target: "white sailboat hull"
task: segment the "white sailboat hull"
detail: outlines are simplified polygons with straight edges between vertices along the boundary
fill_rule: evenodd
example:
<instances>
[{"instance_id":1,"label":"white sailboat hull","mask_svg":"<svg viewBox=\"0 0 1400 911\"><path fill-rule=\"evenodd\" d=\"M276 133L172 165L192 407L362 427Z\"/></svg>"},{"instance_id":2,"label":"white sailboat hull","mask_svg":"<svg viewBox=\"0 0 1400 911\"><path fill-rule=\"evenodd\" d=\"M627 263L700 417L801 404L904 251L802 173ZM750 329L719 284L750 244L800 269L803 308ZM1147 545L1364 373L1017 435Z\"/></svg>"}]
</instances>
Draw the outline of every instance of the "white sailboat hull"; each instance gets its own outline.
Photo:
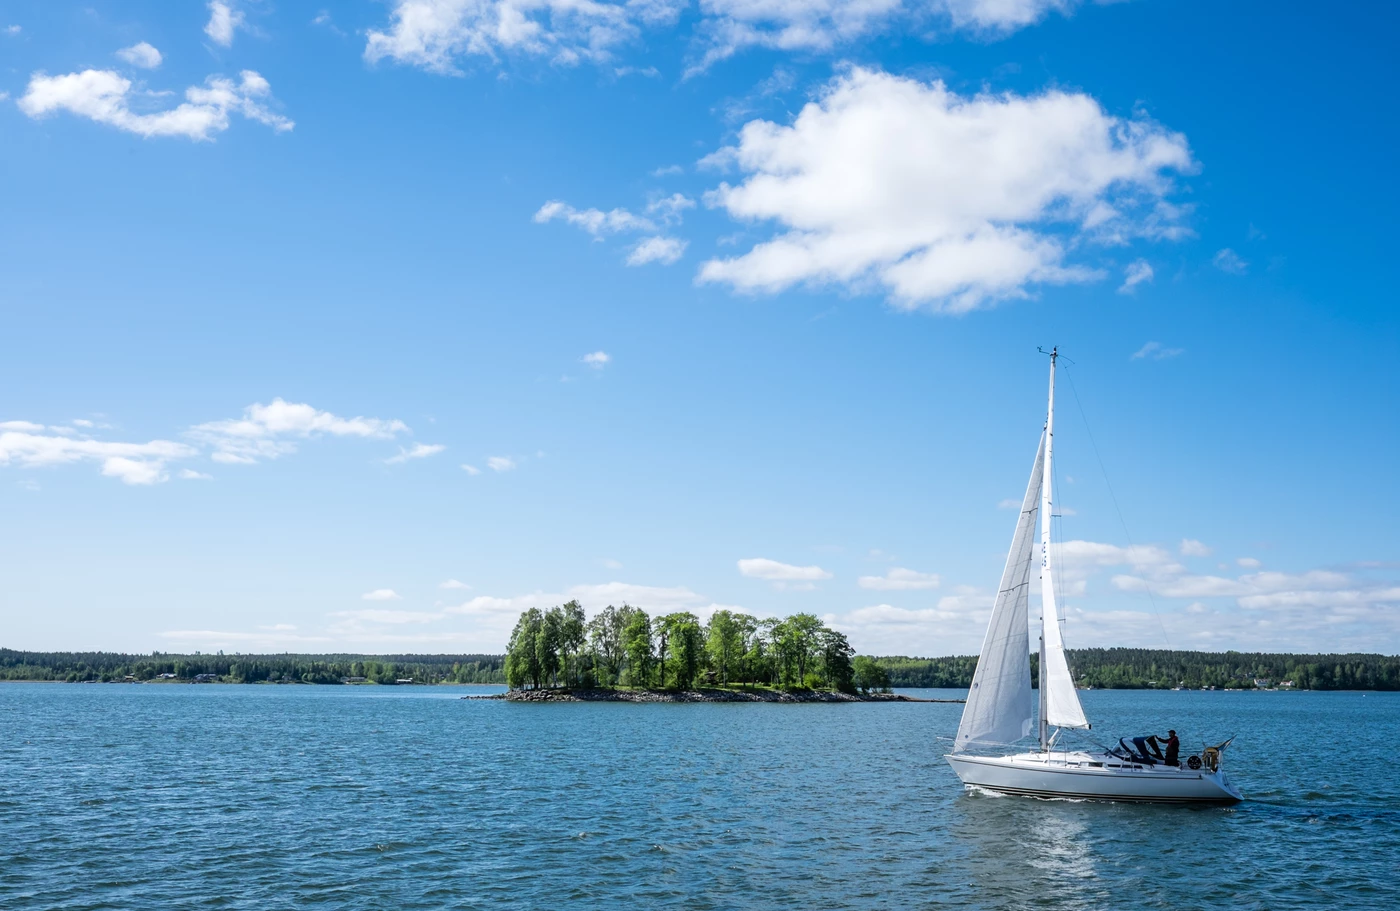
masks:
<instances>
[{"instance_id":1,"label":"white sailboat hull","mask_svg":"<svg viewBox=\"0 0 1400 911\"><path fill-rule=\"evenodd\" d=\"M1243 800L1242 794L1230 783L1223 771L1138 765L1109 756L1075 753L1053 752L994 756L949 755L945 757L964 784L1000 793L1038 797L1150 802L1230 804Z\"/></svg>"}]
</instances>

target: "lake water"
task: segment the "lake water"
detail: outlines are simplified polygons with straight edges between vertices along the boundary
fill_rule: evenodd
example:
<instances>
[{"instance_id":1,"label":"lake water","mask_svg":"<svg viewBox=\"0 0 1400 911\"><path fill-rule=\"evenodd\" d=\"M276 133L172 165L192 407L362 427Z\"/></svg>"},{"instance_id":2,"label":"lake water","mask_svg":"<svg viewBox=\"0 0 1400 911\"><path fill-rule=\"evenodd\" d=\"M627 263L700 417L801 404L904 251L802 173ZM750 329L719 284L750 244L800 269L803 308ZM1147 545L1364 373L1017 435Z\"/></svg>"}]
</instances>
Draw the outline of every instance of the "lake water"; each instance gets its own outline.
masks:
<instances>
[{"instance_id":1,"label":"lake water","mask_svg":"<svg viewBox=\"0 0 1400 911\"><path fill-rule=\"evenodd\" d=\"M1400 694L1320 693L1085 692L1083 700L1098 729L1117 735L1177 729L1187 751L1237 732L1226 766L1249 800L1238 807L1201 809L1037 800L967 794L942 758L962 707L943 704L769 705L516 704L459 699L482 688L0 684L0 907L7 909L146 909L799 908L1368 909L1400 907Z\"/></svg>"}]
</instances>

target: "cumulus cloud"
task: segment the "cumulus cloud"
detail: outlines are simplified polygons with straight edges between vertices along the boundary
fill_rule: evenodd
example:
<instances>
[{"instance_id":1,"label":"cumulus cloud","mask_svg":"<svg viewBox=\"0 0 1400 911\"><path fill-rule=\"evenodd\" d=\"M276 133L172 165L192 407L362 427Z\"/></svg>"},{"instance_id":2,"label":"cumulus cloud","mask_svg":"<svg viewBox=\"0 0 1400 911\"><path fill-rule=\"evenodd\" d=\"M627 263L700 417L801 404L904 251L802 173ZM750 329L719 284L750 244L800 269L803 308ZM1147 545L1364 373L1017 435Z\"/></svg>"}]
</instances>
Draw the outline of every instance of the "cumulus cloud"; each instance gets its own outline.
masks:
<instances>
[{"instance_id":1,"label":"cumulus cloud","mask_svg":"<svg viewBox=\"0 0 1400 911\"><path fill-rule=\"evenodd\" d=\"M150 44L143 41L129 47L123 48L115 52L118 58L136 67L147 69L153 69L160 66L163 58L159 50Z\"/></svg>"},{"instance_id":2,"label":"cumulus cloud","mask_svg":"<svg viewBox=\"0 0 1400 911\"><path fill-rule=\"evenodd\" d=\"M472 586L454 579L449 579L439 584L438 588L448 590L463 590L470 589Z\"/></svg>"},{"instance_id":3,"label":"cumulus cloud","mask_svg":"<svg viewBox=\"0 0 1400 911\"><path fill-rule=\"evenodd\" d=\"M555 200L546 203L534 214L533 221L543 224L558 219L582 229L600 240L603 235L629 231L655 231L656 225L647 218L635 215L626 209L616 208L607 212L594 208L580 210L564 202Z\"/></svg>"},{"instance_id":4,"label":"cumulus cloud","mask_svg":"<svg viewBox=\"0 0 1400 911\"><path fill-rule=\"evenodd\" d=\"M25 421L8 421L0 424L0 465L16 465L29 468L68 464L86 461L100 463L102 474L132 485L148 486L168 480L167 462L197 456L197 449L183 443L163 440L135 443L105 441L71 433L54 433L41 425Z\"/></svg>"},{"instance_id":5,"label":"cumulus cloud","mask_svg":"<svg viewBox=\"0 0 1400 911\"><path fill-rule=\"evenodd\" d=\"M181 479L190 480L209 480L214 479L212 475L191 469L183 469L177 474Z\"/></svg>"},{"instance_id":6,"label":"cumulus cloud","mask_svg":"<svg viewBox=\"0 0 1400 911\"><path fill-rule=\"evenodd\" d=\"M237 29L246 28L246 20L243 12L224 0L211 0L207 6L210 16L204 30L205 34L218 45L225 47L231 47Z\"/></svg>"},{"instance_id":7,"label":"cumulus cloud","mask_svg":"<svg viewBox=\"0 0 1400 911\"><path fill-rule=\"evenodd\" d=\"M815 587L813 583L832 578L832 574L819 566L814 565L802 566L787 564L765 558L746 558L737 561L738 569L743 576L770 581L775 588L782 589L810 590Z\"/></svg>"},{"instance_id":8,"label":"cumulus cloud","mask_svg":"<svg viewBox=\"0 0 1400 911\"><path fill-rule=\"evenodd\" d=\"M1132 293L1138 284L1149 282L1154 278L1154 272L1151 265L1144 259L1138 259L1128 264L1125 269L1125 279L1118 289L1119 293L1128 294Z\"/></svg>"},{"instance_id":9,"label":"cumulus cloud","mask_svg":"<svg viewBox=\"0 0 1400 911\"><path fill-rule=\"evenodd\" d=\"M278 397L268 404L256 403L245 408L243 417L197 425L188 432L189 437L214 449L212 457L216 462L249 464L291 453L296 451L295 439L307 439L325 435L374 439L389 439L409 429L402 421L360 417L344 418L304 403L290 403Z\"/></svg>"},{"instance_id":10,"label":"cumulus cloud","mask_svg":"<svg viewBox=\"0 0 1400 911\"><path fill-rule=\"evenodd\" d=\"M602 369L611 361L611 357L605 352L601 350L585 354L581 360L585 365L595 369Z\"/></svg>"},{"instance_id":11,"label":"cumulus cloud","mask_svg":"<svg viewBox=\"0 0 1400 911\"><path fill-rule=\"evenodd\" d=\"M695 207L696 202L680 193L675 193L668 196L661 197L651 201L647 206L646 212L661 219L665 224L680 223L684 212Z\"/></svg>"},{"instance_id":12,"label":"cumulus cloud","mask_svg":"<svg viewBox=\"0 0 1400 911\"><path fill-rule=\"evenodd\" d=\"M1217 269L1232 275L1244 275L1247 271L1248 263L1239 256L1236 252L1229 248L1225 248L1218 251L1213 258L1213 263Z\"/></svg>"},{"instance_id":13,"label":"cumulus cloud","mask_svg":"<svg viewBox=\"0 0 1400 911\"><path fill-rule=\"evenodd\" d=\"M860 576L857 583L861 588L880 591L920 590L937 588L941 583L941 578L938 574L922 573L904 568L892 568L883 576Z\"/></svg>"},{"instance_id":14,"label":"cumulus cloud","mask_svg":"<svg viewBox=\"0 0 1400 911\"><path fill-rule=\"evenodd\" d=\"M1179 348L1168 348L1155 341L1149 341L1131 356L1131 359L1138 360L1144 359L1163 360L1178 356L1183 353L1185 349Z\"/></svg>"},{"instance_id":15,"label":"cumulus cloud","mask_svg":"<svg viewBox=\"0 0 1400 911\"><path fill-rule=\"evenodd\" d=\"M388 25L368 31L364 57L371 62L387 60L445 74L461 75L460 63L470 59L495 63L510 54L542 58L558 65L611 62L620 47L637 41L647 29L672 26L689 4L682 0L393 0ZM686 74L693 75L749 46L789 51L825 52L871 34L894 31L916 34L962 30L994 37L1035 23L1054 10L1068 15L1078 0L754 0L700 0L693 35L695 61ZM622 67L621 72L646 72L649 68Z\"/></svg>"},{"instance_id":16,"label":"cumulus cloud","mask_svg":"<svg viewBox=\"0 0 1400 911\"><path fill-rule=\"evenodd\" d=\"M385 459L386 464L400 464L413 459L425 458L443 452L447 447L441 444L431 444L415 443L411 448L405 449L401 446L399 454Z\"/></svg>"},{"instance_id":17,"label":"cumulus cloud","mask_svg":"<svg viewBox=\"0 0 1400 911\"><path fill-rule=\"evenodd\" d=\"M361 596L362 600L376 601L401 600L401 596L391 589L377 589L365 593Z\"/></svg>"},{"instance_id":18,"label":"cumulus cloud","mask_svg":"<svg viewBox=\"0 0 1400 911\"><path fill-rule=\"evenodd\" d=\"M516 462L511 458L503 456L492 456L487 459L487 466L492 470L496 472L506 472L515 469L517 466Z\"/></svg>"},{"instance_id":19,"label":"cumulus cloud","mask_svg":"<svg viewBox=\"0 0 1400 911\"><path fill-rule=\"evenodd\" d=\"M1257 559L1250 557L1241 557L1236 560L1237 565L1243 568L1250 569L1259 569L1263 564Z\"/></svg>"},{"instance_id":20,"label":"cumulus cloud","mask_svg":"<svg viewBox=\"0 0 1400 911\"><path fill-rule=\"evenodd\" d=\"M371 63L387 60L445 74L460 75L459 60L466 57L495 62L504 53L546 58L558 65L573 65L583 61L604 62L611 60L615 48L639 36L641 27L673 22L684 4L679 0L630 0L616 3L605 0L394 0L388 28L368 30L364 58Z\"/></svg>"},{"instance_id":21,"label":"cumulus cloud","mask_svg":"<svg viewBox=\"0 0 1400 911\"><path fill-rule=\"evenodd\" d=\"M1180 544L1179 549L1180 553L1184 556L1195 557L1206 557L1212 555L1212 549L1201 541L1193 539L1183 539Z\"/></svg>"},{"instance_id":22,"label":"cumulus cloud","mask_svg":"<svg viewBox=\"0 0 1400 911\"><path fill-rule=\"evenodd\" d=\"M687 246L686 241L664 236L653 236L644 239L634 246L627 257L626 263L630 266L637 266L655 262L667 265L673 264L681 258Z\"/></svg>"},{"instance_id":23,"label":"cumulus cloud","mask_svg":"<svg viewBox=\"0 0 1400 911\"><path fill-rule=\"evenodd\" d=\"M39 118L63 111L145 137L178 136L198 141L211 140L213 135L228 129L230 112L269 126L278 132L291 131L295 123L265 106L271 98L270 84L253 70L241 71L239 82L220 76L209 76L204 85L185 89L185 102L167 110L144 112L133 109L133 103L145 107L156 95L142 91L134 91L132 82L114 71L90 69L53 77L38 72L31 76L26 92L16 104L30 118Z\"/></svg>"},{"instance_id":24,"label":"cumulus cloud","mask_svg":"<svg viewBox=\"0 0 1400 911\"><path fill-rule=\"evenodd\" d=\"M1165 199L1174 187L1170 175L1195 169L1185 138L1143 118L1126 120L1108 115L1091 96L1053 90L1037 96L1000 95L958 96L939 81L928 83L855 67L837 78L787 126L757 119L741 128L738 143L709 158L712 163L733 165L747 175L735 186L725 182L706 196L707 203L746 223L776 223L779 232L739 256L704 262L698 278L748 292L777 292L796 285L834 285L852 289L883 288L897 308L963 312L1009 297L1025 297L1037 285L1090 281L1100 273L1066 261L1070 246L1093 240L1169 236L1181 213Z\"/></svg>"}]
</instances>

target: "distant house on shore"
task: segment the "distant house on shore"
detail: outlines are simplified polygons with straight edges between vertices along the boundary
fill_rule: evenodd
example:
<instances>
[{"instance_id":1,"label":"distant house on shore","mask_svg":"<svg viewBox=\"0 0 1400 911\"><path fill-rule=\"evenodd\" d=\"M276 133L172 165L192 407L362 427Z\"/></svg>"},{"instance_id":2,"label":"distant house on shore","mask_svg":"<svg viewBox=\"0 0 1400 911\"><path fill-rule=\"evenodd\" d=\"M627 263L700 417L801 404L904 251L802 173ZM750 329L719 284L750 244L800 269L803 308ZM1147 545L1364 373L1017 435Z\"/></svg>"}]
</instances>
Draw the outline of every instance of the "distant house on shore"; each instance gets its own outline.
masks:
<instances>
[{"instance_id":1,"label":"distant house on shore","mask_svg":"<svg viewBox=\"0 0 1400 911\"><path fill-rule=\"evenodd\" d=\"M412 678L397 678L395 681L396 684L412 684L415 680Z\"/></svg>"},{"instance_id":2,"label":"distant house on shore","mask_svg":"<svg viewBox=\"0 0 1400 911\"><path fill-rule=\"evenodd\" d=\"M217 674L204 673L206 674L196 674L193 679L195 683L205 683L216 682L219 678Z\"/></svg>"},{"instance_id":3,"label":"distant house on shore","mask_svg":"<svg viewBox=\"0 0 1400 911\"><path fill-rule=\"evenodd\" d=\"M341 682L345 684L354 684L366 682L366 677L362 676L348 676L341 678Z\"/></svg>"},{"instance_id":4,"label":"distant house on shore","mask_svg":"<svg viewBox=\"0 0 1400 911\"><path fill-rule=\"evenodd\" d=\"M1255 687L1264 688L1271 686L1271 680L1268 678L1254 678L1253 683Z\"/></svg>"},{"instance_id":5,"label":"distant house on shore","mask_svg":"<svg viewBox=\"0 0 1400 911\"><path fill-rule=\"evenodd\" d=\"M174 673L170 673L162 673L158 675L158 679L177 679L177 675Z\"/></svg>"}]
</instances>

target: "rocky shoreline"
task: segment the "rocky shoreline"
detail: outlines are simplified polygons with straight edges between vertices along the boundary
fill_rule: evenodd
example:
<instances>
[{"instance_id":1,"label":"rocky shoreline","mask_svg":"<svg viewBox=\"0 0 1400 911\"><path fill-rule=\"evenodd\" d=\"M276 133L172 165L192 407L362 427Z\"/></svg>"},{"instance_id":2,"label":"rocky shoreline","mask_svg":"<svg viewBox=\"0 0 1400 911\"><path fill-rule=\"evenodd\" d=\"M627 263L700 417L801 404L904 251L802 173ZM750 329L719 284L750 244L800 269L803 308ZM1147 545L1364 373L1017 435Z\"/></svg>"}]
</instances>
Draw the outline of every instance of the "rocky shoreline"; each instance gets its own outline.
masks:
<instances>
[{"instance_id":1,"label":"rocky shoreline","mask_svg":"<svg viewBox=\"0 0 1400 911\"><path fill-rule=\"evenodd\" d=\"M863 702L946 702L959 703L964 700L940 700L920 699L900 694L850 694L821 691L790 692L767 690L738 690L707 688L678 691L649 689L645 690L585 689L556 688L533 690L518 690L487 696L464 696L463 699L491 699L518 702L623 702L646 703L834 703Z\"/></svg>"}]
</instances>

